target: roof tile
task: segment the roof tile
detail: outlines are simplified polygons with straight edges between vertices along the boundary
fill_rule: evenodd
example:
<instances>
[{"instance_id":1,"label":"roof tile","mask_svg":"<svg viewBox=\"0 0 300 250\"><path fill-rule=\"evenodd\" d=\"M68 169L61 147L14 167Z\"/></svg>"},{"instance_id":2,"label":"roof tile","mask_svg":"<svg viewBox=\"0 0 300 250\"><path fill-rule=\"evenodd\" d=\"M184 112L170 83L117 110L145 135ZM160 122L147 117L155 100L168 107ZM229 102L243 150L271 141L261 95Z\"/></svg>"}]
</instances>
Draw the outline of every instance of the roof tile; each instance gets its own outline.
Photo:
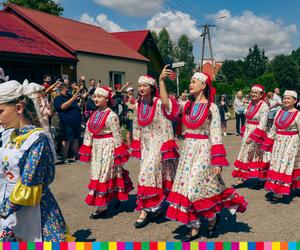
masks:
<instances>
[{"instance_id":1,"label":"roof tile","mask_svg":"<svg viewBox=\"0 0 300 250\"><path fill-rule=\"evenodd\" d=\"M6 12L10 8L25 18L62 43L70 48L74 51L86 52L132 59L145 61L149 61L137 52L125 44L103 29L99 27L83 23L69 19L34 10L18 6L10 3L5 8Z\"/></svg>"},{"instance_id":2,"label":"roof tile","mask_svg":"<svg viewBox=\"0 0 300 250\"><path fill-rule=\"evenodd\" d=\"M51 56L61 58L74 59L76 57L66 51L37 31L14 14L6 13L0 10L0 52L11 53L29 54L33 55L46 56Z\"/></svg>"}]
</instances>

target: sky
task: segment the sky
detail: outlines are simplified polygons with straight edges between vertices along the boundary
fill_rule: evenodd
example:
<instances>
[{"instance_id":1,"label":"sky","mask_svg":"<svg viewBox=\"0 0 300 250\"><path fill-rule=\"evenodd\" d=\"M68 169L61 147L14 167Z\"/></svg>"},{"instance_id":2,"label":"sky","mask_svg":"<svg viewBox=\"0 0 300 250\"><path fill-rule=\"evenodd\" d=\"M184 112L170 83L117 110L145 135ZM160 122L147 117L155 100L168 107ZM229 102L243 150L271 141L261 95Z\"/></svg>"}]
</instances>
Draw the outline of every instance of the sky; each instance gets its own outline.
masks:
<instances>
[{"instance_id":1,"label":"sky","mask_svg":"<svg viewBox=\"0 0 300 250\"><path fill-rule=\"evenodd\" d=\"M64 17L100 26L110 32L150 29L158 32L165 26L170 34L173 41L176 42L180 35L185 34L193 41L195 61L199 62L201 56L202 40L201 35L203 30L200 26L207 23L214 25L210 30L212 41L212 45L213 55L216 60L235 59L242 59L247 55L249 48L257 44L259 48L264 49L267 56L271 58L278 54L289 54L294 49L300 48L300 20L299 16L300 4L299 0L206 0L54 0L64 7ZM205 49L207 58L209 50L207 46Z\"/></svg>"}]
</instances>

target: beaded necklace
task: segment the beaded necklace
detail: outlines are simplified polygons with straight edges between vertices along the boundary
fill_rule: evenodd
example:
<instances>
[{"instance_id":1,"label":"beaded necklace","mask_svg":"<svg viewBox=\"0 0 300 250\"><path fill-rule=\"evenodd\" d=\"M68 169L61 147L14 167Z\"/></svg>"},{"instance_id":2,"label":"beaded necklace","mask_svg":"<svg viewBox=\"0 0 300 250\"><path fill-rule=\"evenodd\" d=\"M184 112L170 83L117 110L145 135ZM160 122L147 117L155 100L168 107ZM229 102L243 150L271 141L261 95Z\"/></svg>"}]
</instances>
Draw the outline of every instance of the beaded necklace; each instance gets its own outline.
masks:
<instances>
[{"instance_id":1,"label":"beaded necklace","mask_svg":"<svg viewBox=\"0 0 300 250\"><path fill-rule=\"evenodd\" d=\"M154 118L157 104L158 100L158 98L157 97L154 101L153 105L150 105L147 103L140 102L138 106L138 124L141 126L147 126L151 124Z\"/></svg>"},{"instance_id":2,"label":"beaded necklace","mask_svg":"<svg viewBox=\"0 0 300 250\"><path fill-rule=\"evenodd\" d=\"M289 127L295 119L298 113L298 111L289 112L289 111L280 110L278 115L275 120L275 126L279 129L285 129Z\"/></svg>"},{"instance_id":3,"label":"beaded necklace","mask_svg":"<svg viewBox=\"0 0 300 250\"><path fill-rule=\"evenodd\" d=\"M256 114L260 109L263 103L262 99L258 104L254 105L253 105L252 101L249 105L247 109L247 113L246 111L245 117L249 120L253 119Z\"/></svg>"},{"instance_id":4,"label":"beaded necklace","mask_svg":"<svg viewBox=\"0 0 300 250\"><path fill-rule=\"evenodd\" d=\"M193 103L190 114L186 114L186 112L187 108L191 105L190 101L185 105L184 112L182 117L182 121L185 126L189 128L193 128L194 129L200 127L204 122L207 119L209 112L208 104L206 103Z\"/></svg>"},{"instance_id":5,"label":"beaded necklace","mask_svg":"<svg viewBox=\"0 0 300 250\"><path fill-rule=\"evenodd\" d=\"M91 116L88 123L88 128L91 133L95 134L95 135L100 133L103 129L105 125L106 121L107 118L110 113L110 109L107 109L103 111L96 110Z\"/></svg>"}]
</instances>

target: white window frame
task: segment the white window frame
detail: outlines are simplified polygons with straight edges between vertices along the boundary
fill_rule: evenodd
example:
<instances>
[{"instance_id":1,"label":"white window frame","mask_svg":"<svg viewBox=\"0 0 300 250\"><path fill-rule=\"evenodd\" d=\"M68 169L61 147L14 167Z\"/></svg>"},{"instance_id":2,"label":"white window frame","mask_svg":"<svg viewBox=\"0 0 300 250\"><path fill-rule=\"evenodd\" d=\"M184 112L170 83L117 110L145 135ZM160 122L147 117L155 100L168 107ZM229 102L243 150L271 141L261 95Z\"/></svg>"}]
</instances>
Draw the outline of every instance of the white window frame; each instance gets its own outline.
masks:
<instances>
[{"instance_id":1,"label":"white window frame","mask_svg":"<svg viewBox=\"0 0 300 250\"><path fill-rule=\"evenodd\" d=\"M125 81L125 72L115 71L110 71L109 74L109 81L110 87L114 89L115 84L123 84ZM120 75L121 77L121 81L119 82L115 82L115 75Z\"/></svg>"}]
</instances>

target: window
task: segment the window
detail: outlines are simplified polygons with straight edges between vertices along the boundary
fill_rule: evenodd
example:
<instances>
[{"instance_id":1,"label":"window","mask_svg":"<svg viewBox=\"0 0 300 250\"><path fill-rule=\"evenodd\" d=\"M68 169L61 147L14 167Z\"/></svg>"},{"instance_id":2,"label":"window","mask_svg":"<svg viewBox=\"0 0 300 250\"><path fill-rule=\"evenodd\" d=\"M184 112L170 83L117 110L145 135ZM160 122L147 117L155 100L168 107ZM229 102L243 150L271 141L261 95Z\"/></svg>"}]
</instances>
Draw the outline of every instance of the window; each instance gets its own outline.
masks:
<instances>
[{"instance_id":1,"label":"window","mask_svg":"<svg viewBox=\"0 0 300 250\"><path fill-rule=\"evenodd\" d=\"M109 75L110 87L114 88L115 84L122 84L124 82L125 78L125 73L123 72L115 72L111 71L110 73L109 71Z\"/></svg>"}]
</instances>

